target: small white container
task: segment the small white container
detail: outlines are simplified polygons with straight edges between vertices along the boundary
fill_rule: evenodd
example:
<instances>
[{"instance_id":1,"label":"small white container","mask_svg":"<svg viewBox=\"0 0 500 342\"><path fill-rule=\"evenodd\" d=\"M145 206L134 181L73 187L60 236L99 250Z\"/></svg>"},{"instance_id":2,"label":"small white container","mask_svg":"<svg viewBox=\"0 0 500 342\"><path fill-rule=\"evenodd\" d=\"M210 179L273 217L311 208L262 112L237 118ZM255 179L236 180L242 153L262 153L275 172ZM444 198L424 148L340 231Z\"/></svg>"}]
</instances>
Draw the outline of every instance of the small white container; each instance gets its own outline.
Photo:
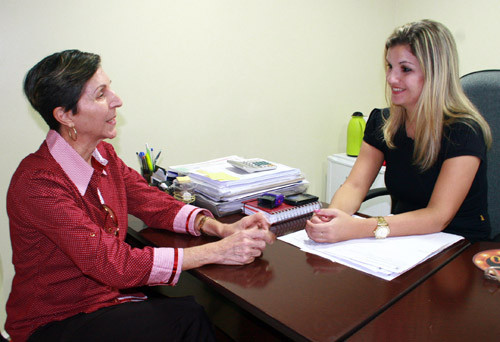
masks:
<instances>
[{"instance_id":1,"label":"small white container","mask_svg":"<svg viewBox=\"0 0 500 342\"><path fill-rule=\"evenodd\" d=\"M187 204L195 202L195 185L188 176L184 177L179 177L174 180L173 185L173 194L174 198Z\"/></svg>"}]
</instances>

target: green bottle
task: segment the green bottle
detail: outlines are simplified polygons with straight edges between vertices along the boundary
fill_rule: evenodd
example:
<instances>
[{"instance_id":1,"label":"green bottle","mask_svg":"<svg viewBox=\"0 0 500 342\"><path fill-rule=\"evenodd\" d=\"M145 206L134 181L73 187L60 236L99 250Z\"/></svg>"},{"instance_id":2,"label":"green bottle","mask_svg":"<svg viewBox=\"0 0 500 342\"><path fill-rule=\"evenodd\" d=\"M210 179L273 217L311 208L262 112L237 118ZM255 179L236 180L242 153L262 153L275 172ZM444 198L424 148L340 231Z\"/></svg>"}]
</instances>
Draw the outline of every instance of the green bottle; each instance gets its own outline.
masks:
<instances>
[{"instance_id":1,"label":"green bottle","mask_svg":"<svg viewBox=\"0 0 500 342\"><path fill-rule=\"evenodd\" d=\"M346 153L348 156L357 157L359 154L364 134L366 123L363 116L364 115L360 112L353 113L348 125L347 138L347 146Z\"/></svg>"}]
</instances>

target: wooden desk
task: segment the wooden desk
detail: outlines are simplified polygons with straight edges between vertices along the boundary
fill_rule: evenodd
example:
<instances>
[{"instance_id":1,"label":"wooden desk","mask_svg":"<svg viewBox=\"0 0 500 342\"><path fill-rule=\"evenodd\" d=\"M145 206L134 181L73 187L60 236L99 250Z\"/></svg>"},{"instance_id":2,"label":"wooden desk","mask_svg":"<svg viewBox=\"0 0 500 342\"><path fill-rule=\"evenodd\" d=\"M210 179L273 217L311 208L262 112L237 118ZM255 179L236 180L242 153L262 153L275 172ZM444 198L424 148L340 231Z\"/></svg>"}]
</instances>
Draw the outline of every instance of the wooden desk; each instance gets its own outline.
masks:
<instances>
[{"instance_id":1,"label":"wooden desk","mask_svg":"<svg viewBox=\"0 0 500 342\"><path fill-rule=\"evenodd\" d=\"M258 340L332 341L347 338L426 279L466 248L469 244L463 240L429 260L391 281L386 281L350 268L301 251L297 248L280 241L276 242L265 249L263 256L250 265L236 267L232 266L210 265L186 272L180 278L189 277L189 273L203 286L207 288L210 296L223 298L225 302L236 307L236 313L217 319L211 311L215 305L197 298L206 308L214 323L235 340L256 341L256 335L267 336ZM165 246L187 247L210 241L208 237L197 238L149 228L140 231L139 236L155 246ZM287 226L278 225L273 229L296 230L304 228L305 220L298 219ZM234 323L237 314L244 318L244 323ZM236 220L242 216L234 215L225 220ZM239 326L239 331L230 331L235 325ZM229 320L233 323L223 326ZM180 282L176 287L182 288Z\"/></svg>"},{"instance_id":2,"label":"wooden desk","mask_svg":"<svg viewBox=\"0 0 500 342\"><path fill-rule=\"evenodd\" d=\"M500 243L481 242L473 245L411 292L380 315L353 336L350 341L475 341L500 341L500 322L499 318L500 302L500 284L494 281L485 279L482 271L472 263L472 259L475 254L481 251L500 248Z\"/></svg>"}]
</instances>

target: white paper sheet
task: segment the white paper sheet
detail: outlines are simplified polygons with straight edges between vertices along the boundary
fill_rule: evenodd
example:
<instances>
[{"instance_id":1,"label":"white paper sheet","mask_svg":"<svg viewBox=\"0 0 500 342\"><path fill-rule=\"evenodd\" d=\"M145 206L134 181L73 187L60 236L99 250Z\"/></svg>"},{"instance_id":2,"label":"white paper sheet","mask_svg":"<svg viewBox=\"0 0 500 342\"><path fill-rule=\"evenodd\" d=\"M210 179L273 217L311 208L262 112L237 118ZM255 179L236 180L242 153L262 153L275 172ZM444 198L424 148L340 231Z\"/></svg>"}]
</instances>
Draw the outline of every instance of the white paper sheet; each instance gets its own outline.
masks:
<instances>
[{"instance_id":1,"label":"white paper sheet","mask_svg":"<svg viewBox=\"0 0 500 342\"><path fill-rule=\"evenodd\" d=\"M385 239L368 238L345 241L337 243L317 243L308 238L305 230L301 230L278 238L283 241L298 247L302 250L345 265L387 280L391 280L462 239L462 236L455 235L441 232L432 234L397 237L389 237Z\"/></svg>"}]
</instances>

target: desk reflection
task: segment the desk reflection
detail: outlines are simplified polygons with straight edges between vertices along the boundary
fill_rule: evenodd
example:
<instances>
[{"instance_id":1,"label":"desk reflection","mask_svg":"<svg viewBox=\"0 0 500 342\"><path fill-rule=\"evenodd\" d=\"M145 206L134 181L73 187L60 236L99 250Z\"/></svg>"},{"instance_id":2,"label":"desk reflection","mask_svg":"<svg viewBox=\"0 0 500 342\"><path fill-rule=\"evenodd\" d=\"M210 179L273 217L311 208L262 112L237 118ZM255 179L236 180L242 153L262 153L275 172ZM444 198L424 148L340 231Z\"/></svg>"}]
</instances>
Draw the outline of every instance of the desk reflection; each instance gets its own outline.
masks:
<instances>
[{"instance_id":1,"label":"desk reflection","mask_svg":"<svg viewBox=\"0 0 500 342\"><path fill-rule=\"evenodd\" d=\"M210 271L212 276L216 277L218 281L222 281L238 285L243 288L263 288L273 279L274 275L273 268L265 258L257 258L255 261L249 264L240 266L229 266L219 267L216 265L207 267L212 269Z\"/></svg>"},{"instance_id":2,"label":"desk reflection","mask_svg":"<svg viewBox=\"0 0 500 342\"><path fill-rule=\"evenodd\" d=\"M313 269L314 274L325 273L339 273L345 270L345 266L342 265L336 262L333 262L327 259L311 253L306 253L307 262Z\"/></svg>"},{"instance_id":3,"label":"desk reflection","mask_svg":"<svg viewBox=\"0 0 500 342\"><path fill-rule=\"evenodd\" d=\"M438 302L446 303L451 306L463 304L462 298L468 296L477 275L477 271L473 266L472 260L462 259L455 259L453 268L449 267L445 267L429 279L429 292L428 296Z\"/></svg>"}]
</instances>

